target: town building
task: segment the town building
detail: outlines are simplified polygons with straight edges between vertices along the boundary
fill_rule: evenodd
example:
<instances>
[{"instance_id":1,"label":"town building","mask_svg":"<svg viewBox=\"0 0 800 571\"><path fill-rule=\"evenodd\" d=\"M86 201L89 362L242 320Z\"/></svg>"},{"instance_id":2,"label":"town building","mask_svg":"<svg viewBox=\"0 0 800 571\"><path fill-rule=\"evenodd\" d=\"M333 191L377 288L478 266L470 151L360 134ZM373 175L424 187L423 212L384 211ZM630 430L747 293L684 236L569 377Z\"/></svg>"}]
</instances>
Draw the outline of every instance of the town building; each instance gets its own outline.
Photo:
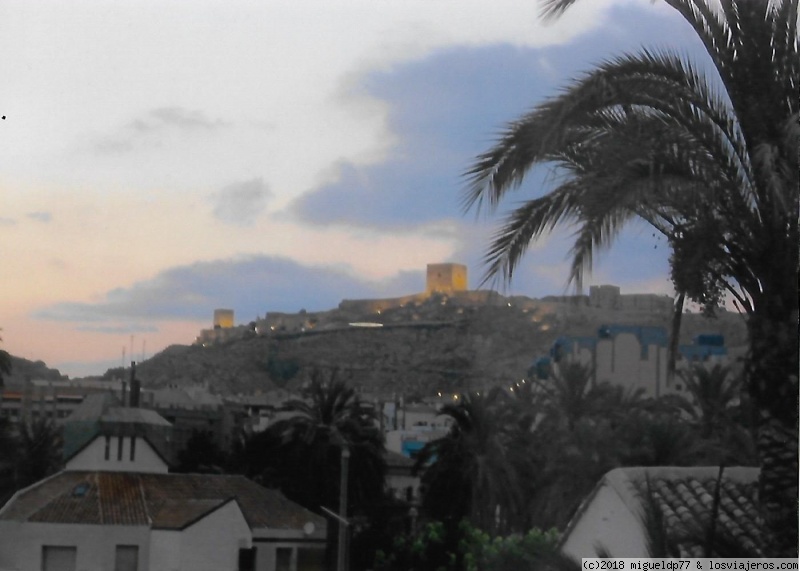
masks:
<instances>
[{"instance_id":1,"label":"town building","mask_svg":"<svg viewBox=\"0 0 800 571\"><path fill-rule=\"evenodd\" d=\"M561 538L560 547L562 553L577 559L600 556L597 550L605 550L610 557L644 558L657 556L648 552L646 526L644 520L647 510L657 510L663 518L664 532L675 551L673 555L688 558L704 557L704 545L713 519L717 536L736 544L756 557L764 557L760 550L763 542L757 498L759 468L742 467L712 467L649 467L616 468L606 474L576 512ZM725 555L713 553L717 558Z\"/></svg>"},{"instance_id":2,"label":"town building","mask_svg":"<svg viewBox=\"0 0 800 571\"><path fill-rule=\"evenodd\" d=\"M96 395L85 402L65 427L65 470L17 492L0 510L0 568L18 571L176 571L216 571L222 569L245 571L310 571L323 569L327 530L325 519L288 500L279 491L266 489L241 476L194 474L171 474L170 423L154 411L138 408L135 391L129 407L121 407L111 396Z\"/></svg>"},{"instance_id":3,"label":"town building","mask_svg":"<svg viewBox=\"0 0 800 571\"><path fill-rule=\"evenodd\" d=\"M528 374L546 379L550 368L563 360L582 363L590 369L595 382L620 385L632 390L641 389L646 396L655 397L683 391L683 386L679 378L671 378L668 374L669 352L669 338L665 327L611 324L601 326L595 336L561 336L554 342L549 356L535 360ZM691 344L679 345L676 357L676 371L700 364L706 366L718 363L725 364L729 361L724 336L716 334L697 335Z\"/></svg>"}]
</instances>

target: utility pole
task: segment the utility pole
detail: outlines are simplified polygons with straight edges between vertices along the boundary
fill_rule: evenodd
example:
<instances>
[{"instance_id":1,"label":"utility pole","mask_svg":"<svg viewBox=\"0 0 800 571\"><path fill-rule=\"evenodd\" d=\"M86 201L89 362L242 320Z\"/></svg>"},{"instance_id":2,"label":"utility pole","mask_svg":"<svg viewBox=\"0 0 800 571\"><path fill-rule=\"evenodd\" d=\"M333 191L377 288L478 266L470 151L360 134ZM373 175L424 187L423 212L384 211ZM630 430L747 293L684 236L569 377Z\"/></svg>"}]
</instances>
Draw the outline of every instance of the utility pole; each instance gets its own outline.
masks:
<instances>
[{"instance_id":1,"label":"utility pole","mask_svg":"<svg viewBox=\"0 0 800 571\"><path fill-rule=\"evenodd\" d=\"M348 463L350 455L350 451L346 444L343 442L341 454L340 496L339 515L341 519L338 524L339 531L338 538L338 563L337 567L338 571L346 571L346 558L347 526L344 522L347 522L347 502L348 480Z\"/></svg>"}]
</instances>

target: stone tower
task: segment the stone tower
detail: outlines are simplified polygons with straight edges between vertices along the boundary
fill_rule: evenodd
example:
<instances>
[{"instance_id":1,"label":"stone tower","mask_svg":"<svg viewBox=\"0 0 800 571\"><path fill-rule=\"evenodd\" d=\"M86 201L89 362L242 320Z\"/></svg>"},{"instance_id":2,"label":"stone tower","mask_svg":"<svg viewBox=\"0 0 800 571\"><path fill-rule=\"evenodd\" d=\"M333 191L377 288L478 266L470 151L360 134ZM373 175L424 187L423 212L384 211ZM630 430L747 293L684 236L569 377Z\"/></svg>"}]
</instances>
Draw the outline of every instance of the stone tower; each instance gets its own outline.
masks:
<instances>
[{"instance_id":1,"label":"stone tower","mask_svg":"<svg viewBox=\"0 0 800 571\"><path fill-rule=\"evenodd\" d=\"M440 264L427 264L426 294L431 294L435 292L445 293L449 294L468 290L467 273L467 268L465 265L452 263L444 263Z\"/></svg>"},{"instance_id":2,"label":"stone tower","mask_svg":"<svg viewBox=\"0 0 800 571\"><path fill-rule=\"evenodd\" d=\"M232 328L234 325L234 311L230 309L214 309L214 318L213 325L214 329L228 328Z\"/></svg>"}]
</instances>

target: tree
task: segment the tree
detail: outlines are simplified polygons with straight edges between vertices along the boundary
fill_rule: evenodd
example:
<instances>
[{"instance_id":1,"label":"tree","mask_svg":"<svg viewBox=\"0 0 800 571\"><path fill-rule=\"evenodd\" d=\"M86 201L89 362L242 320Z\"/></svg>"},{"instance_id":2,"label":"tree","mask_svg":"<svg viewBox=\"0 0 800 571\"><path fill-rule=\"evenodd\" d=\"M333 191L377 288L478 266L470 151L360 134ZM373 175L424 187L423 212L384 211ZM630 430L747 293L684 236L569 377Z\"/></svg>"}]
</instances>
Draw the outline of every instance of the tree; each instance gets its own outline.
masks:
<instances>
[{"instance_id":1,"label":"tree","mask_svg":"<svg viewBox=\"0 0 800 571\"><path fill-rule=\"evenodd\" d=\"M18 440L16 486L20 488L30 485L60 470L63 466L62 452L63 444L62 430L51 419L40 417L29 422L21 421L18 427L19 431Z\"/></svg>"},{"instance_id":2,"label":"tree","mask_svg":"<svg viewBox=\"0 0 800 571\"><path fill-rule=\"evenodd\" d=\"M687 409L700 426L700 433L703 438L708 438L722 431L733 422L734 408L740 396L739 380L731 375L730 368L716 363L712 368L697 366L678 372L691 397L691 406Z\"/></svg>"},{"instance_id":3,"label":"tree","mask_svg":"<svg viewBox=\"0 0 800 571\"><path fill-rule=\"evenodd\" d=\"M798 0L753 1L725 0L713 7L705 0L664 0L690 24L705 47L717 77L705 73L673 51L644 50L602 63L570 86L563 94L547 101L508 126L494 147L478 157L468 172L469 184L464 200L467 208L497 207L508 191L518 187L532 167L556 167L555 187L517 207L505 221L486 253L487 276L510 280L529 243L557 225L572 222L577 227L570 278L579 288L597 250L609 246L627 221L643 219L667 238L671 248L671 276L677 292L712 309L726 292L747 316L750 346L746 384L758 413L757 442L762 459L759 496L774 555L797 556L798 366L798 210L800 203L798 172L798 77L800 70L797 29ZM545 0L545 14L559 15L577 0Z\"/></svg>"},{"instance_id":4,"label":"tree","mask_svg":"<svg viewBox=\"0 0 800 571\"><path fill-rule=\"evenodd\" d=\"M217 444L211 431L199 430L193 430L185 446L178 454L178 466L175 471L179 473L223 473L227 458Z\"/></svg>"},{"instance_id":5,"label":"tree","mask_svg":"<svg viewBox=\"0 0 800 571\"><path fill-rule=\"evenodd\" d=\"M4 384L4 376L10 373L12 369L12 362L10 354L6 351L0 349L0 388L2 388ZM2 337L0 337L0 341L2 341Z\"/></svg>"},{"instance_id":6,"label":"tree","mask_svg":"<svg viewBox=\"0 0 800 571\"><path fill-rule=\"evenodd\" d=\"M525 473L531 460L527 450L522 445L517 418L511 401L501 389L495 389L487 395L460 394L457 403L444 405L441 409L441 414L448 416L454 421L447 435L426 444L417 457L417 469L425 469L421 480L424 488L423 506L429 515L452 526L467 517L474 526L491 533L499 533L511 531L519 520L519 509L523 506Z\"/></svg>"},{"instance_id":7,"label":"tree","mask_svg":"<svg viewBox=\"0 0 800 571\"><path fill-rule=\"evenodd\" d=\"M278 486L289 498L318 513L323 507L335 512L339 511L341 457L344 450L349 450L348 473L348 517L357 516L372 522L380 520L377 513L383 506L385 497L385 449L374 409L360 400L354 389L338 378L338 371L333 369L326 380L321 370L312 370L310 383L302 392L303 398L287 402L282 409L286 417L266 429L265 440L279 440L275 456L264 474L263 483ZM353 557L364 557L371 562L373 558L369 552L376 547L353 537Z\"/></svg>"},{"instance_id":8,"label":"tree","mask_svg":"<svg viewBox=\"0 0 800 571\"><path fill-rule=\"evenodd\" d=\"M350 450L349 481L351 505L363 508L382 497L385 469L383 438L378 429L374 410L360 401L354 389L338 378L338 371L333 371L326 382L321 372L313 371L310 385L302 391L303 399L288 401L283 408L288 417L273 424L266 430L270 435L279 436L292 473L284 472L282 485L290 495L301 498L303 504L316 511L322 506L338 511L340 455L344 447Z\"/></svg>"},{"instance_id":9,"label":"tree","mask_svg":"<svg viewBox=\"0 0 800 571\"><path fill-rule=\"evenodd\" d=\"M592 381L592 371L586 366L576 361L562 360L547 379L533 379L532 384L539 391L547 421L564 425L570 432L581 419L597 414L607 414L613 406L609 399L614 396L621 400L624 396L606 383L596 384Z\"/></svg>"}]
</instances>

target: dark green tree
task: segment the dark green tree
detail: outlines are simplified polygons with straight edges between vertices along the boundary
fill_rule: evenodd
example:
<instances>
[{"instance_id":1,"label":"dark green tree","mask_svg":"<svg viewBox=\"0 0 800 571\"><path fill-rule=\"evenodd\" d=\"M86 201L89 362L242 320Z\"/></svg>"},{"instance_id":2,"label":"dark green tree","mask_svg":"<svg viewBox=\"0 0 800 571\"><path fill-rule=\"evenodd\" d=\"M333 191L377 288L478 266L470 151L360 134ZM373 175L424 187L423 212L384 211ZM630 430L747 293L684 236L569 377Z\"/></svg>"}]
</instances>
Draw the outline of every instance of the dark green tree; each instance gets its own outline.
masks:
<instances>
[{"instance_id":1,"label":"dark green tree","mask_svg":"<svg viewBox=\"0 0 800 571\"><path fill-rule=\"evenodd\" d=\"M643 219L665 236L671 247L672 278L677 292L711 309L726 292L747 315L750 347L746 381L757 415L757 443L762 460L759 497L775 555L797 556L798 444L798 231L799 185L798 176L798 76L800 72L797 29L798 0L755 1L725 0L717 8L704 0L664 0L691 25L707 51L714 73L704 74L696 65L670 50L645 50L606 61L572 84L562 95L547 101L508 126L496 145L478 158L468 172L471 181L465 199L466 208L496 207L536 167L557 168L556 185L512 211L487 251L488 275L510 280L529 243L563 222L576 225L571 278L579 287L597 249L609 246L622 227L631 220ZM551 16L560 14L576 0L545 0L545 12Z\"/></svg>"},{"instance_id":2,"label":"dark green tree","mask_svg":"<svg viewBox=\"0 0 800 571\"><path fill-rule=\"evenodd\" d=\"M222 452L217 444L211 431L194 430L186 443L185 447L178 454L178 466L175 471L181 473L224 473L227 462L226 455Z\"/></svg>"},{"instance_id":3,"label":"dark green tree","mask_svg":"<svg viewBox=\"0 0 800 571\"><path fill-rule=\"evenodd\" d=\"M283 418L267 428L265 438L279 441L276 454L264 473L263 483L277 486L290 498L311 510L319 513L323 507L335 512L339 512L341 461L343 450L349 450L347 486L348 492L348 516L369 526L381 521L381 511L386 501L385 484L386 465L384 443L374 409L360 400L355 390L339 377L338 369L326 375L318 369L312 371L310 383L302 391L302 399L287 402L282 411ZM373 561L375 545L360 538L370 536L365 533L354 533L351 554L351 564L357 568ZM371 536L375 538L376 530L371 529ZM335 538L335 534L329 532L329 538Z\"/></svg>"},{"instance_id":4,"label":"dark green tree","mask_svg":"<svg viewBox=\"0 0 800 571\"><path fill-rule=\"evenodd\" d=\"M691 404L688 410L699 426L701 435L705 438L709 438L714 434L722 432L732 423L741 394L740 380L732 375L729 367L717 364L710 368L696 366L677 372L689 393Z\"/></svg>"},{"instance_id":5,"label":"dark green tree","mask_svg":"<svg viewBox=\"0 0 800 571\"><path fill-rule=\"evenodd\" d=\"M349 469L349 500L352 507L361 509L382 498L385 472L384 445L372 407L360 400L354 389L338 378L338 371L333 371L328 379L324 380L322 372L314 371L310 383L302 392L303 399L288 401L283 408L284 419L277 421L267 429L268 435L280 437L283 458L287 463L285 472L279 475L281 486L289 496L317 512L321 505L338 512L340 462L342 450L346 448L350 450Z\"/></svg>"},{"instance_id":6,"label":"dark green tree","mask_svg":"<svg viewBox=\"0 0 800 571\"><path fill-rule=\"evenodd\" d=\"M27 422L23 421L18 425L16 482L17 489L34 483L54 473L63 468L63 461L62 457L63 441L62 430L50 419L43 417L39 417Z\"/></svg>"},{"instance_id":7,"label":"dark green tree","mask_svg":"<svg viewBox=\"0 0 800 571\"><path fill-rule=\"evenodd\" d=\"M491 533L504 533L518 528L521 521L526 475L530 472L532 459L519 431L518 412L512 400L499 388L485 395L461 394L457 403L444 405L440 413L453 419L453 423L447 435L429 443L421 450L417 460L417 469L423 469L422 482L424 488L423 507L432 518L441 520L451 527L466 517L474 526Z\"/></svg>"},{"instance_id":8,"label":"dark green tree","mask_svg":"<svg viewBox=\"0 0 800 571\"><path fill-rule=\"evenodd\" d=\"M7 351L0 350L0 388L2 388L4 384L4 376L10 373L12 369L12 365L11 356ZM0 341L2 341L2 337L0 337Z\"/></svg>"}]
</instances>

